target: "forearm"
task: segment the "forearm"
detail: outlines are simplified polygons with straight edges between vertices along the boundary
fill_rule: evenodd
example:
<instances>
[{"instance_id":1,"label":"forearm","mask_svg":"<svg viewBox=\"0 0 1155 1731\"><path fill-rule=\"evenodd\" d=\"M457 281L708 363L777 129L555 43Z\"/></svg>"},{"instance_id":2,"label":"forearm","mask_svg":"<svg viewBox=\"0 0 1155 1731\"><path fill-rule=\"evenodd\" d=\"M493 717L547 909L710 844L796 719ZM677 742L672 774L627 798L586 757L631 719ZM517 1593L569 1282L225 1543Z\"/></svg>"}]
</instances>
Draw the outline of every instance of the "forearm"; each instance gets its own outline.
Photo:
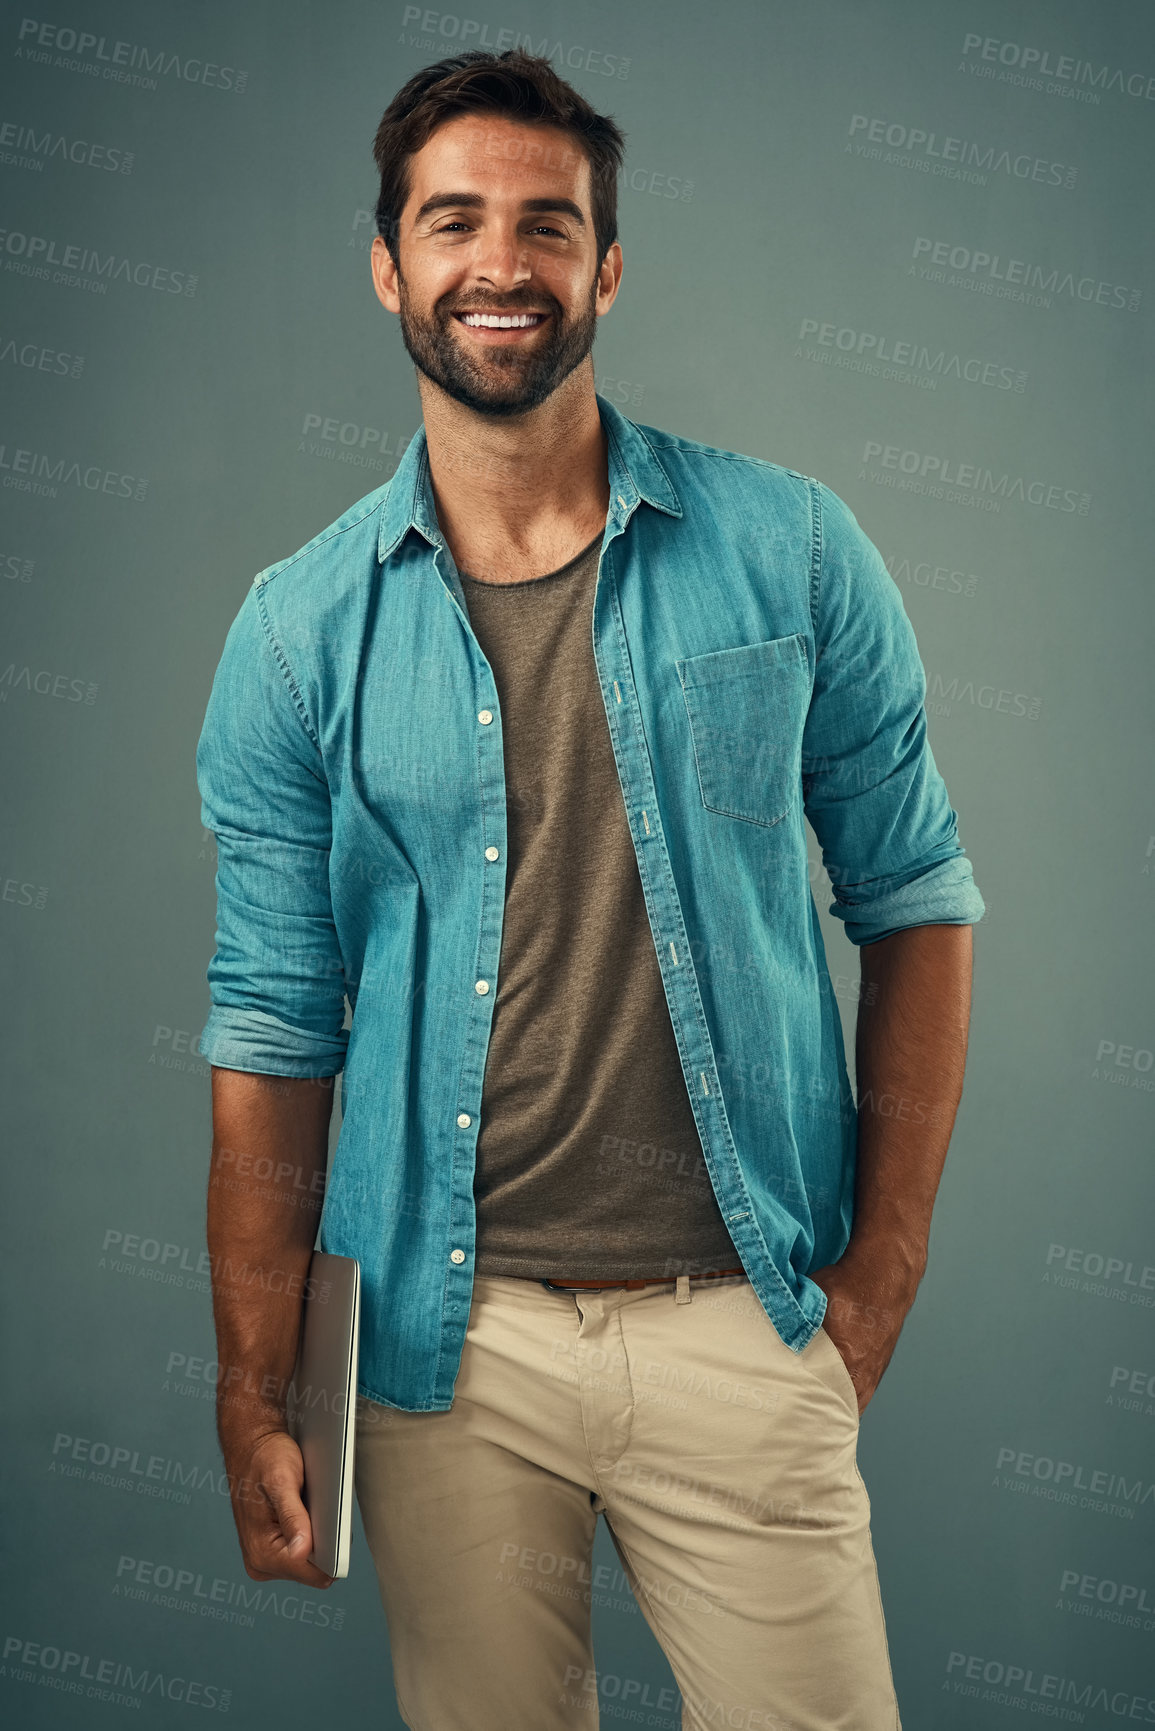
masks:
<instances>
[{"instance_id":1,"label":"forearm","mask_svg":"<svg viewBox=\"0 0 1155 1731\"><path fill-rule=\"evenodd\" d=\"M222 1448L284 1427L286 1394L297 1356L302 1298L322 1207L334 1078L313 1081L213 1068L213 1142L208 1197L207 1222L219 1367L217 1418Z\"/></svg>"},{"instance_id":2,"label":"forearm","mask_svg":"<svg viewBox=\"0 0 1155 1731\"><path fill-rule=\"evenodd\" d=\"M885 1259L898 1279L917 1284L925 1268L932 1212L963 1087L970 1012L973 945L970 925L933 925L910 928L860 949L862 984L856 1034L856 1070L858 1101L858 1148L854 1221L848 1252L857 1257Z\"/></svg>"}]
</instances>

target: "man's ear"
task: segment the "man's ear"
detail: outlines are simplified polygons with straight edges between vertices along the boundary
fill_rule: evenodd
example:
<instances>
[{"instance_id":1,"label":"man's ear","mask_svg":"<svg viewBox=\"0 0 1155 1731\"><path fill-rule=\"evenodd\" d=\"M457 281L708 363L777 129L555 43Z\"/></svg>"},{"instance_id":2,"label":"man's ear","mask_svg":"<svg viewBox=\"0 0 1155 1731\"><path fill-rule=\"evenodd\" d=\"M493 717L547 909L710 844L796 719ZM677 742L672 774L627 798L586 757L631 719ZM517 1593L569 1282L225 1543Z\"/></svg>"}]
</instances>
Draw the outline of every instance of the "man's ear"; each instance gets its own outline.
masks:
<instances>
[{"instance_id":1,"label":"man's ear","mask_svg":"<svg viewBox=\"0 0 1155 1731\"><path fill-rule=\"evenodd\" d=\"M372 243L370 258L374 289L382 305L392 313L400 313L400 299L397 284L397 267L382 237L377 236Z\"/></svg>"}]
</instances>

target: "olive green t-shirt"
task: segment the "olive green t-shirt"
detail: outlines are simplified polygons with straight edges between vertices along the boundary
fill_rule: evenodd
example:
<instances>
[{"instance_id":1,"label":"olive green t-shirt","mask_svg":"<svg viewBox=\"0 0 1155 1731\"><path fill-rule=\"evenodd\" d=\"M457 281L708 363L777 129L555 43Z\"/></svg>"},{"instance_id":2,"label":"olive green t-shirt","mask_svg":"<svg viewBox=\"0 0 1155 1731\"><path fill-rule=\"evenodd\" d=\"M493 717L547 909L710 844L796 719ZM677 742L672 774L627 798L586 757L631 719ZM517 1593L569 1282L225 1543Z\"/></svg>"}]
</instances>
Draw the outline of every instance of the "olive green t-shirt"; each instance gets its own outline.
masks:
<instances>
[{"instance_id":1,"label":"olive green t-shirt","mask_svg":"<svg viewBox=\"0 0 1155 1731\"><path fill-rule=\"evenodd\" d=\"M460 573L474 632L493 669L500 705L508 817L505 907L496 996L484 1077L474 1183L477 1273L558 1279L672 1276L742 1266L714 1196L675 1041L617 771L592 645L592 614L602 535L559 570L532 580L499 585Z\"/></svg>"}]
</instances>

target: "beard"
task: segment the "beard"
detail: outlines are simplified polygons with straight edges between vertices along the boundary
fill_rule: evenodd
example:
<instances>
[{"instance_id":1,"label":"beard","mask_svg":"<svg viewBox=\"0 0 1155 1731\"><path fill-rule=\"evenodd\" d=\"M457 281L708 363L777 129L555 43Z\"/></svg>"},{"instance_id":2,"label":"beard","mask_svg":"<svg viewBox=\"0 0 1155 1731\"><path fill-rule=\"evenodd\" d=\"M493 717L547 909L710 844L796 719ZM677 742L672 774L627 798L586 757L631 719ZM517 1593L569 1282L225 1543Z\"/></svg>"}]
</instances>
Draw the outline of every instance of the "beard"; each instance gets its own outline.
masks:
<instances>
[{"instance_id":1,"label":"beard","mask_svg":"<svg viewBox=\"0 0 1155 1731\"><path fill-rule=\"evenodd\" d=\"M507 418L523 414L544 403L592 350L596 331L597 276L593 280L586 305L576 317L567 318L556 302L547 310L552 314L538 338L525 347L475 344L448 308L436 307L427 317L414 306L399 267L397 275L402 336L407 351L417 369L458 403L486 417ZM513 306L502 309L511 313L531 309ZM535 311L544 297L535 294Z\"/></svg>"}]
</instances>

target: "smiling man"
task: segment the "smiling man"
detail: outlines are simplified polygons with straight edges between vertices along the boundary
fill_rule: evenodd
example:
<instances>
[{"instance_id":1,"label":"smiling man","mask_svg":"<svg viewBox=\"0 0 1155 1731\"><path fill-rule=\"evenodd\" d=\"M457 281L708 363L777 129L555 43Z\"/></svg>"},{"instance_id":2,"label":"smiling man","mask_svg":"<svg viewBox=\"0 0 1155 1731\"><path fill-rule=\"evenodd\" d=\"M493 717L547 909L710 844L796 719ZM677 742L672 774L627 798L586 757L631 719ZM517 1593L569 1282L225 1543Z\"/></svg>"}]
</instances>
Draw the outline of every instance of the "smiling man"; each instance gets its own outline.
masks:
<instances>
[{"instance_id":1,"label":"smiling man","mask_svg":"<svg viewBox=\"0 0 1155 1731\"><path fill-rule=\"evenodd\" d=\"M297 1351L300 1291L319 1221L303 1200L326 1186L320 1245L361 1261L363 1290L356 1489L387 1615L399 1709L413 1731L574 1731L598 1723L591 1631L591 1554L599 1512L682 1694L685 1731L720 1725L895 1731L899 1722L856 1440L926 1267L930 1218L963 1084L970 1000L971 930L984 910L926 734L924 672L898 590L846 504L812 476L633 422L595 388L591 346L623 279L615 200L624 136L536 56L471 52L425 68L394 98L374 139L380 186L371 280L416 366L424 421L390 480L252 583L225 641L197 753L203 820L218 836L218 932L202 1051L213 1067L214 1142L208 1218L221 1375L219 1426L248 1574L320 1585L282 1393ZM810 878L806 826L818 837L838 917L861 954L855 1101ZM327 1172L332 1080L341 1073L342 1128ZM256 1264L286 1278L244 1283L227 1272Z\"/></svg>"}]
</instances>

